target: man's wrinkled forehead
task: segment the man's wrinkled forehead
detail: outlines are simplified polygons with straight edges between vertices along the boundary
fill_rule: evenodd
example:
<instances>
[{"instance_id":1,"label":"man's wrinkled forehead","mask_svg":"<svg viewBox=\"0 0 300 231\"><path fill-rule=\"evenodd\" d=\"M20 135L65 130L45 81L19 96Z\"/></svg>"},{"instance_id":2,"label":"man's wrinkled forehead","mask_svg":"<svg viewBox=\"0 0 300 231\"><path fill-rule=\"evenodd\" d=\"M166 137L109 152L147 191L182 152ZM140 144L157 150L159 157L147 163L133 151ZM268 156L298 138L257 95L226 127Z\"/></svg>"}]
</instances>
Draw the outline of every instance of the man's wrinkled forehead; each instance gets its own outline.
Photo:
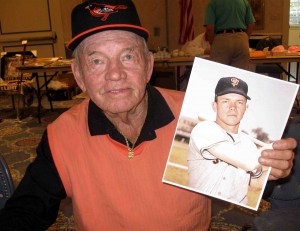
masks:
<instances>
[{"instance_id":1,"label":"man's wrinkled forehead","mask_svg":"<svg viewBox=\"0 0 300 231\"><path fill-rule=\"evenodd\" d=\"M84 39L80 42L79 47L88 45L93 44L98 44L111 43L115 43L116 45L125 41L128 41L136 45L131 45L133 46L137 46L140 44L142 44L143 38L131 32L118 30L109 30L107 31L99 32L92 35Z\"/></svg>"}]
</instances>

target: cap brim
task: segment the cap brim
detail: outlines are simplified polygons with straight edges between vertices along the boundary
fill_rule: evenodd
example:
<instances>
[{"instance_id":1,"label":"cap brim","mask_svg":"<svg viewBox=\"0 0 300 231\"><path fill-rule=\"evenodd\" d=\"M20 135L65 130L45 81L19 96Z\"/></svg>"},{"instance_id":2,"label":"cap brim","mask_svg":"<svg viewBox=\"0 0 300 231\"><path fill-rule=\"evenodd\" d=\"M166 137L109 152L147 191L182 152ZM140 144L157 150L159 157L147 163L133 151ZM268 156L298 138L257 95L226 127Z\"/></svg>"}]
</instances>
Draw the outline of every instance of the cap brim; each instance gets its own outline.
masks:
<instances>
[{"instance_id":1,"label":"cap brim","mask_svg":"<svg viewBox=\"0 0 300 231\"><path fill-rule=\"evenodd\" d=\"M245 95L245 93L241 91L235 90L237 91L232 92L234 91L224 91L217 94L216 96L222 96L223 95L232 93L241 95L245 97L246 99L251 100L251 98L247 95Z\"/></svg>"},{"instance_id":2,"label":"cap brim","mask_svg":"<svg viewBox=\"0 0 300 231\"><path fill-rule=\"evenodd\" d=\"M148 30L142 27L128 24L112 24L114 25L109 25L96 27L92 29L88 30L85 31L79 34L67 43L66 48L73 51L79 44L81 41L90 36L96 33L108 30L122 30L132 32L142 37L147 41L148 38L150 34Z\"/></svg>"}]
</instances>

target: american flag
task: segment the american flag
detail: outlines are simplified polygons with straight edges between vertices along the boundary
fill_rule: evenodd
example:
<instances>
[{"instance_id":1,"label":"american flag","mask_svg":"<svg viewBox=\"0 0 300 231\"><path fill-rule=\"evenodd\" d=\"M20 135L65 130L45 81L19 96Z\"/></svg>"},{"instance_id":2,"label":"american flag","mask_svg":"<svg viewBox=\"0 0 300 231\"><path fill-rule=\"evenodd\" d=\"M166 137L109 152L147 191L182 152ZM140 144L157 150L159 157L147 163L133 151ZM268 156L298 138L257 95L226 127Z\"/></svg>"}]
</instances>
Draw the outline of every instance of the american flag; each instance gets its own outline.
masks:
<instances>
[{"instance_id":1,"label":"american flag","mask_svg":"<svg viewBox=\"0 0 300 231\"><path fill-rule=\"evenodd\" d=\"M180 0L180 11L181 9L180 16L180 28L179 43L182 44L186 43L188 41L193 39L194 37L193 19L192 10L192 0Z\"/></svg>"}]
</instances>

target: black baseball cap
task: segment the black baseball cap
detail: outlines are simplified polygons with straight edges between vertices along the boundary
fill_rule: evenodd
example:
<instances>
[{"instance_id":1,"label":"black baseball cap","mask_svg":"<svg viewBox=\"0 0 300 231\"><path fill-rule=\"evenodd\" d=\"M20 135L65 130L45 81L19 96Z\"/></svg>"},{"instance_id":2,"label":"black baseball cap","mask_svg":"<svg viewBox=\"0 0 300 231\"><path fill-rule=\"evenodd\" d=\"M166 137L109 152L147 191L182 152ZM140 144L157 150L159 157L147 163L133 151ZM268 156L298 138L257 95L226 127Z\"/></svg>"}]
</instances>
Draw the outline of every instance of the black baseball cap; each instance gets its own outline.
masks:
<instances>
[{"instance_id":1,"label":"black baseball cap","mask_svg":"<svg viewBox=\"0 0 300 231\"><path fill-rule=\"evenodd\" d=\"M220 96L231 93L234 93L242 95L248 99L248 100L252 99L247 95L248 91L248 86L246 82L238 78L234 77L222 77L218 82L215 89L215 97Z\"/></svg>"},{"instance_id":2,"label":"black baseball cap","mask_svg":"<svg viewBox=\"0 0 300 231\"><path fill-rule=\"evenodd\" d=\"M78 5L73 9L71 17L72 29L72 38L66 46L69 50L73 50L79 45L81 41L90 36L94 34L102 31L111 30L122 30L132 32L142 37L147 41L150 33L147 29L141 26L140 20L134 4L131 0L88 0Z\"/></svg>"}]
</instances>

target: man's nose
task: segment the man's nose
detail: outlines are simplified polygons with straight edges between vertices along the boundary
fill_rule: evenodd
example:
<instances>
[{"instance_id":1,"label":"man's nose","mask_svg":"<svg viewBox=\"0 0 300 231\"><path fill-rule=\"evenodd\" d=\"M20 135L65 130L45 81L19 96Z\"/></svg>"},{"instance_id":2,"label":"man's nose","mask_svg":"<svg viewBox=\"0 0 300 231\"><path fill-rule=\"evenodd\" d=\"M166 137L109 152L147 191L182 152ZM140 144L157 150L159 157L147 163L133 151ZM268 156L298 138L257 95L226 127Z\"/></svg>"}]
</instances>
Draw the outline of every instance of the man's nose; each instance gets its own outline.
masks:
<instances>
[{"instance_id":1,"label":"man's nose","mask_svg":"<svg viewBox=\"0 0 300 231\"><path fill-rule=\"evenodd\" d=\"M116 81L121 79L125 77L125 74L123 66L121 62L117 60L113 61L111 61L109 62L109 66L107 75L107 79L113 80Z\"/></svg>"},{"instance_id":2,"label":"man's nose","mask_svg":"<svg viewBox=\"0 0 300 231\"><path fill-rule=\"evenodd\" d=\"M230 102L229 107L231 110L235 110L236 108L236 103L232 102Z\"/></svg>"}]
</instances>

